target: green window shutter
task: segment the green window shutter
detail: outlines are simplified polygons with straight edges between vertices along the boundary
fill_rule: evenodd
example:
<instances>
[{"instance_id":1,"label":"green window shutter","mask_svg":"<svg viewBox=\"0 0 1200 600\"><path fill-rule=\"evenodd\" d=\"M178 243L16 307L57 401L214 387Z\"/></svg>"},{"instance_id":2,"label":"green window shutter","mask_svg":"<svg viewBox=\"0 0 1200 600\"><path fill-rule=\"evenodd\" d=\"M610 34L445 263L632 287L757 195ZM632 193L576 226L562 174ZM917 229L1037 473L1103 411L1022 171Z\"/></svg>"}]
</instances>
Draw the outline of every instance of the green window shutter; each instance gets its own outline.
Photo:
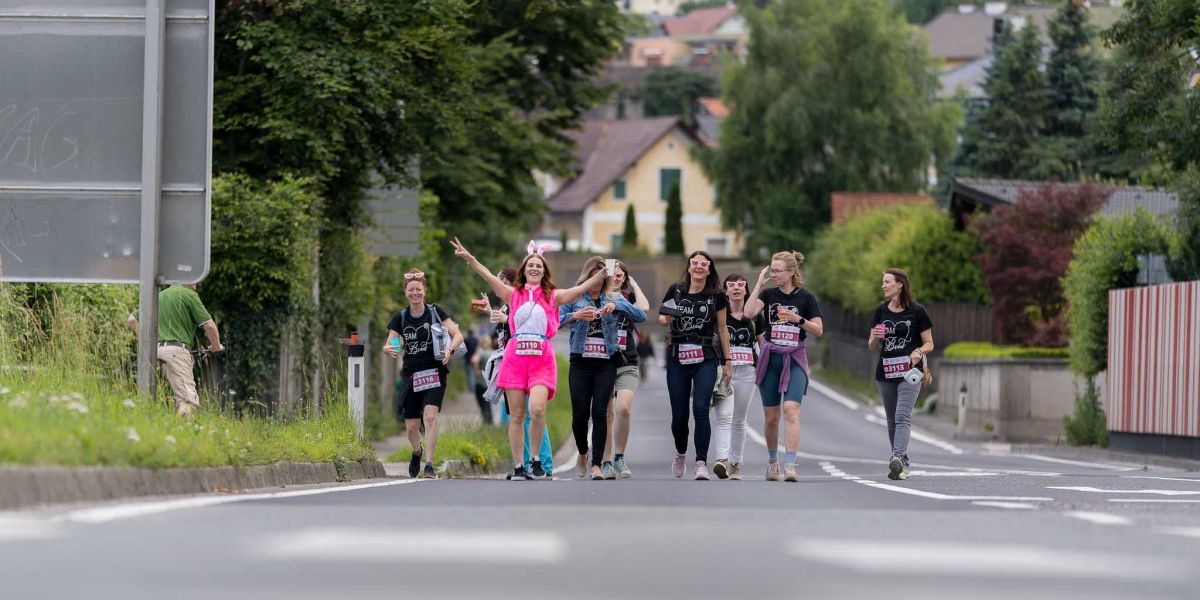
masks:
<instances>
[{"instance_id":1,"label":"green window shutter","mask_svg":"<svg viewBox=\"0 0 1200 600\"><path fill-rule=\"evenodd\" d=\"M615 200L626 200L626 182L624 178L616 180L613 186L613 196Z\"/></svg>"},{"instance_id":2,"label":"green window shutter","mask_svg":"<svg viewBox=\"0 0 1200 600\"><path fill-rule=\"evenodd\" d=\"M680 185L681 199L683 195L681 180L681 169L669 169L665 168L660 170L660 189L659 198L661 202L666 202L671 189L672 185L676 184Z\"/></svg>"}]
</instances>

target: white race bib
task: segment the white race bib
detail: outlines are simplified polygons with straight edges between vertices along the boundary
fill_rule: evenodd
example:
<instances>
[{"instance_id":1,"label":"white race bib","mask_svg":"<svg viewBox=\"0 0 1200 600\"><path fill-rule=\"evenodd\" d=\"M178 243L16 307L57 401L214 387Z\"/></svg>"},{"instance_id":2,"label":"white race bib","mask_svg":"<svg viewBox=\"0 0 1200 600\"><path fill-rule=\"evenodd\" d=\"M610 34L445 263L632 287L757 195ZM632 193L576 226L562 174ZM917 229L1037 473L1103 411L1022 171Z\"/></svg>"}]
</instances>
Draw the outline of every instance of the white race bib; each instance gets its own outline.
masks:
<instances>
[{"instance_id":1,"label":"white race bib","mask_svg":"<svg viewBox=\"0 0 1200 600\"><path fill-rule=\"evenodd\" d=\"M520 356L541 356L543 352L543 341L540 336L536 336L525 334L517 335L516 339L511 342L516 344L516 354Z\"/></svg>"},{"instance_id":2,"label":"white race bib","mask_svg":"<svg viewBox=\"0 0 1200 600\"><path fill-rule=\"evenodd\" d=\"M586 358L596 358L605 359L609 358L606 341L603 337L589 337L585 339L584 350L582 356Z\"/></svg>"},{"instance_id":3,"label":"white race bib","mask_svg":"<svg viewBox=\"0 0 1200 600\"><path fill-rule=\"evenodd\" d=\"M677 352L679 363L683 365L697 364L704 361L704 354L702 346L694 344L679 344Z\"/></svg>"},{"instance_id":4,"label":"white race bib","mask_svg":"<svg viewBox=\"0 0 1200 600\"><path fill-rule=\"evenodd\" d=\"M790 347L798 346L800 339L800 328L797 326L778 324L771 326L770 341L777 346Z\"/></svg>"},{"instance_id":5,"label":"white race bib","mask_svg":"<svg viewBox=\"0 0 1200 600\"><path fill-rule=\"evenodd\" d=\"M439 371L435 368L422 371L415 373L412 380L413 388L414 392L421 392L426 390L438 388L441 384Z\"/></svg>"},{"instance_id":6,"label":"white race bib","mask_svg":"<svg viewBox=\"0 0 1200 600\"><path fill-rule=\"evenodd\" d=\"M896 379L903 378L905 373L910 369L910 356L898 356L900 357L882 358L883 371L885 379Z\"/></svg>"},{"instance_id":7,"label":"white race bib","mask_svg":"<svg viewBox=\"0 0 1200 600\"><path fill-rule=\"evenodd\" d=\"M754 356L752 348L741 346L730 346L731 362L732 366L751 365L754 361Z\"/></svg>"}]
</instances>

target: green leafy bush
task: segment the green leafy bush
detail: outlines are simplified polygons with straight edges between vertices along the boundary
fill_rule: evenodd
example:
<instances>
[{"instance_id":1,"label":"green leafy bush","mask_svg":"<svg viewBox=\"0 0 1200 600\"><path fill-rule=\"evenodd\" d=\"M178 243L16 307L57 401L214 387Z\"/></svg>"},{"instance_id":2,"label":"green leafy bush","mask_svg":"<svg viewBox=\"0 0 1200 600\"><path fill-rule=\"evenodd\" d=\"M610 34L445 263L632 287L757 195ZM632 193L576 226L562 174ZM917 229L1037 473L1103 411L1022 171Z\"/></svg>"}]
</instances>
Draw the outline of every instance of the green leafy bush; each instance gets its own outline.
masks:
<instances>
[{"instance_id":1,"label":"green leafy bush","mask_svg":"<svg viewBox=\"0 0 1200 600\"><path fill-rule=\"evenodd\" d=\"M1048 348L998 345L987 342L958 342L947 346L942 357L949 359L973 359L1036 358L1065 358L1069 355L1067 348Z\"/></svg>"},{"instance_id":2,"label":"green leafy bush","mask_svg":"<svg viewBox=\"0 0 1200 600\"><path fill-rule=\"evenodd\" d=\"M890 267L901 267L909 273L915 294L922 303L936 301L986 303L988 298L979 267L972 258L979 252L979 240L974 234L955 231L951 217L946 212L924 205L894 205L861 213L842 224L832 226L820 235L806 265L811 287L821 297L861 313L869 312L881 301L880 282L883 270Z\"/></svg>"}]
</instances>

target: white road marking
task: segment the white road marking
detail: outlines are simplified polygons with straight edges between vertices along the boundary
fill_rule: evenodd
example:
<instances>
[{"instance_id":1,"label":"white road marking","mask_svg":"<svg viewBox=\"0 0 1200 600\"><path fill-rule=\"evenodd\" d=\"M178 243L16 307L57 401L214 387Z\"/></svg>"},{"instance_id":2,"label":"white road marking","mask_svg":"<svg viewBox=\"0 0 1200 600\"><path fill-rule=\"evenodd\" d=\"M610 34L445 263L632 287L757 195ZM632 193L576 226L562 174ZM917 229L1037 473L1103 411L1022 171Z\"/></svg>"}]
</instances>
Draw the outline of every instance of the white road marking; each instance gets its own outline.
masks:
<instances>
[{"instance_id":1,"label":"white road marking","mask_svg":"<svg viewBox=\"0 0 1200 600\"><path fill-rule=\"evenodd\" d=\"M1069 465L1116 471L1132 471L1139 470L1139 467L1129 467L1110 464L1071 460L1032 454L1015 454L1012 456L1038 461Z\"/></svg>"},{"instance_id":2,"label":"white road marking","mask_svg":"<svg viewBox=\"0 0 1200 600\"><path fill-rule=\"evenodd\" d=\"M27 541L53 539L63 537L65 533L61 524L41 519L17 517L0 517L0 543L14 541Z\"/></svg>"},{"instance_id":3,"label":"white road marking","mask_svg":"<svg viewBox=\"0 0 1200 600\"><path fill-rule=\"evenodd\" d=\"M1200 538L1200 527L1163 527L1156 530L1160 533L1179 536L1195 538Z\"/></svg>"},{"instance_id":4,"label":"white road marking","mask_svg":"<svg viewBox=\"0 0 1200 600\"><path fill-rule=\"evenodd\" d=\"M944 441L926 433L919 431L914 427L910 433L911 439L931 445L956 455L960 455L965 453L965 451L951 443ZM869 422L887 427L886 417L873 414L867 414L864 418Z\"/></svg>"},{"instance_id":5,"label":"white road marking","mask_svg":"<svg viewBox=\"0 0 1200 600\"><path fill-rule=\"evenodd\" d=\"M213 495L152 502L140 502L80 509L59 514L46 519L49 522L70 522L96 524L187 509L201 508L231 503L300 497L411 484L429 480L408 479L404 480L278 492L232 495Z\"/></svg>"},{"instance_id":6,"label":"white road marking","mask_svg":"<svg viewBox=\"0 0 1200 600\"><path fill-rule=\"evenodd\" d=\"M1112 499L1108 499L1108 502L1117 503L1129 503L1174 504L1200 504L1200 500L1192 499L1131 499L1127 498L1119 499L1116 498Z\"/></svg>"},{"instance_id":7,"label":"white road marking","mask_svg":"<svg viewBox=\"0 0 1200 600\"><path fill-rule=\"evenodd\" d=\"M905 540L886 541L882 540L804 539L791 541L786 548L793 555L815 562L829 564L861 572L908 575L916 574L961 577L985 576L1015 578L1043 577L1058 578L1095 578L1107 580L1177 580L1187 578L1190 572L1188 562L1176 559L1153 559L1135 555L1088 552L1074 552L1062 549L1021 545ZM921 558L917 560L896 560L904 556Z\"/></svg>"},{"instance_id":8,"label":"white road marking","mask_svg":"<svg viewBox=\"0 0 1200 600\"><path fill-rule=\"evenodd\" d=\"M814 379L810 378L809 382L809 386L818 392L830 398L845 407L851 410L859 410L860 404L842 394L830 387Z\"/></svg>"},{"instance_id":9,"label":"white road marking","mask_svg":"<svg viewBox=\"0 0 1200 600\"><path fill-rule=\"evenodd\" d=\"M1157 476L1121 476L1122 479L1143 479L1154 480L1187 482L1200 484L1200 478L1165 477Z\"/></svg>"},{"instance_id":10,"label":"white road marking","mask_svg":"<svg viewBox=\"0 0 1200 600\"><path fill-rule=\"evenodd\" d=\"M991 501L972 501L971 503L974 505L989 507L1011 509L1035 510L1038 508L1036 504L1017 502Z\"/></svg>"},{"instance_id":11,"label":"white road marking","mask_svg":"<svg viewBox=\"0 0 1200 600\"><path fill-rule=\"evenodd\" d=\"M918 475L926 477L978 477L995 476L999 474L995 472L979 471L935 471L911 470L910 475Z\"/></svg>"},{"instance_id":12,"label":"white road marking","mask_svg":"<svg viewBox=\"0 0 1200 600\"><path fill-rule=\"evenodd\" d=\"M409 563L414 562L467 564L490 563L535 564L551 564L563 562L567 554L566 544L560 536L551 532L484 530L454 530L413 531L403 529L381 530L354 530L319 528L272 536L250 549L251 557L278 560L312 560L317 561Z\"/></svg>"},{"instance_id":13,"label":"white road marking","mask_svg":"<svg viewBox=\"0 0 1200 600\"><path fill-rule=\"evenodd\" d=\"M1146 494L1170 496L1177 496L1200 495L1200 490L1175 490L1153 489L1130 490L1122 489L1104 489L1087 486L1047 486L1047 489L1054 489L1094 493L1121 494Z\"/></svg>"},{"instance_id":14,"label":"white road marking","mask_svg":"<svg viewBox=\"0 0 1200 600\"><path fill-rule=\"evenodd\" d=\"M1086 511L1068 511L1063 513L1065 516L1095 524L1106 525L1130 525L1134 522L1127 517L1109 513Z\"/></svg>"},{"instance_id":15,"label":"white road marking","mask_svg":"<svg viewBox=\"0 0 1200 600\"><path fill-rule=\"evenodd\" d=\"M1042 497L996 496L966 496L952 495L932 492L890 484L880 483L848 475L830 462L821 462L820 465L825 472L832 476L871 487L904 494L917 496L929 499L942 500L981 501L1018 501L1029 502L1052 501L1052 498Z\"/></svg>"}]
</instances>

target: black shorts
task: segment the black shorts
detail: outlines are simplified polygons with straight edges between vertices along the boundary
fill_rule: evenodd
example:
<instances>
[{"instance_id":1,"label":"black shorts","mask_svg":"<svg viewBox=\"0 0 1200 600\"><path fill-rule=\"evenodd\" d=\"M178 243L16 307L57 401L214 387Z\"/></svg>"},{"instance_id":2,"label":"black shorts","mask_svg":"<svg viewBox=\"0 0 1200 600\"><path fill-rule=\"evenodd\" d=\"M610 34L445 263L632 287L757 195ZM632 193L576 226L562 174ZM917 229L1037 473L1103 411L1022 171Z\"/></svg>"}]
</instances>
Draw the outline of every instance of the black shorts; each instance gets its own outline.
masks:
<instances>
[{"instance_id":1,"label":"black shorts","mask_svg":"<svg viewBox=\"0 0 1200 600\"><path fill-rule=\"evenodd\" d=\"M412 376L402 376L402 383L400 387L400 396L399 401L402 414L405 419L422 419L425 406L436 406L440 411L444 400L447 371L440 371L442 385L418 392L412 390Z\"/></svg>"}]
</instances>

